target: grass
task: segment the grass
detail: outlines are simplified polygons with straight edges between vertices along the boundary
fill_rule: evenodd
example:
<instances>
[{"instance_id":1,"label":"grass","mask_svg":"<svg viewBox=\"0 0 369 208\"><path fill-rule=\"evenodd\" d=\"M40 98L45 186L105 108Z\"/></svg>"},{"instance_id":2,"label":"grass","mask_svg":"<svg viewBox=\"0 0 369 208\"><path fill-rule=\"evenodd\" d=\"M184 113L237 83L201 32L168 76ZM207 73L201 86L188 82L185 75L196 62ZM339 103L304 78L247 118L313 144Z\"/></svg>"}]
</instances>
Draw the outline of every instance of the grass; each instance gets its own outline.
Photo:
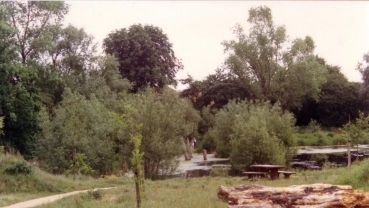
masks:
<instances>
[{"instance_id":1,"label":"grass","mask_svg":"<svg viewBox=\"0 0 369 208\"><path fill-rule=\"evenodd\" d=\"M14 164L25 163L22 157L8 154L6 155L0 155L0 207L26 200L59 193L93 188L98 187L110 187L120 185L127 182L122 178L117 177L101 178L95 178L84 176L78 176L75 182L71 177L67 177L63 175L53 175L41 170L37 167L29 163L26 163L27 167L31 169L31 174L10 174L5 172L10 167L14 167Z\"/></svg>"},{"instance_id":2,"label":"grass","mask_svg":"<svg viewBox=\"0 0 369 208\"><path fill-rule=\"evenodd\" d=\"M290 179L281 179L273 181L264 179L257 181L248 181L241 177L229 177L225 176L219 177L185 178L177 178L164 180L154 181L149 180L145 181L145 191L142 197L142 208L166 208L209 207L216 208L225 207L227 203L217 198L217 189L220 185L231 186L243 184L259 184L269 186L282 187L302 184L323 183L351 185L355 188L369 191L369 160L354 164L351 169L345 168L325 168L321 171L298 171L296 175L292 175ZM136 207L135 194L135 188L133 179L118 177L107 179L95 179L87 177L80 177L75 182L70 178L62 176L55 176L44 172L32 166L33 173L29 175L8 175L4 173L4 169L9 163L10 158L0 161L0 189L1 193L0 202L0 206L8 205L16 202L48 195L75 190L88 189L94 187L119 186L117 189L105 190L100 190L96 192L90 192L69 197L50 204L40 206L40 208L60 208L64 207L79 208L97 208ZM11 183L5 181L7 180L12 181Z\"/></svg>"},{"instance_id":3,"label":"grass","mask_svg":"<svg viewBox=\"0 0 369 208\"><path fill-rule=\"evenodd\" d=\"M345 145L347 142L347 136L343 134L345 133L342 131L332 131L321 129L313 131L307 128L300 128L295 135L297 139L297 145L300 146L315 146L336 145Z\"/></svg>"},{"instance_id":4,"label":"grass","mask_svg":"<svg viewBox=\"0 0 369 208\"><path fill-rule=\"evenodd\" d=\"M360 172L359 170L363 165L356 164L354 168L350 170L345 168L324 169L323 171L300 171L289 179L281 179L273 181L268 180L250 181L240 177L213 177L191 178L187 179L183 178L179 178L157 181L145 181L145 187L146 189L143 195L142 208L170 208L175 207L177 208L200 207L224 208L227 204L217 197L217 189L220 185L233 186L243 184L259 184L269 186L281 187L301 184L322 183L327 183L336 184L341 180L342 184L346 184L342 179L343 176L347 178L355 171ZM51 204L41 206L40 208L60 208L64 207L77 208L101 208L136 207L135 192L133 181L121 186L114 190L101 191L101 198L96 199L87 194L76 195ZM368 187L361 186L361 188L368 190ZM366 166L369 167L369 162Z\"/></svg>"}]
</instances>

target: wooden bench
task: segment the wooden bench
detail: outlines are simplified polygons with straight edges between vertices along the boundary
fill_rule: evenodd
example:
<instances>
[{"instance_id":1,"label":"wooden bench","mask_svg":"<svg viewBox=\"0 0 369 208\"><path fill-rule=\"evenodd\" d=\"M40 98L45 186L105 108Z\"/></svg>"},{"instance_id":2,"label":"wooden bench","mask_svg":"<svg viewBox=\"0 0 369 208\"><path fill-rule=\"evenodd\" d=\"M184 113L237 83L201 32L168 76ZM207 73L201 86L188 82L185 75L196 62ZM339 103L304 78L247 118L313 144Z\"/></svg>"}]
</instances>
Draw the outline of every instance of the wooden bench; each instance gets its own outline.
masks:
<instances>
[{"instance_id":1,"label":"wooden bench","mask_svg":"<svg viewBox=\"0 0 369 208\"><path fill-rule=\"evenodd\" d=\"M284 178L289 179L292 174L296 174L296 172L286 171L279 171L277 172L284 175Z\"/></svg>"},{"instance_id":2,"label":"wooden bench","mask_svg":"<svg viewBox=\"0 0 369 208\"><path fill-rule=\"evenodd\" d=\"M242 175L244 175L248 177L248 179L250 179L260 177L267 177L267 174L269 173L263 172L255 172L245 171L247 172L242 172Z\"/></svg>"}]
</instances>

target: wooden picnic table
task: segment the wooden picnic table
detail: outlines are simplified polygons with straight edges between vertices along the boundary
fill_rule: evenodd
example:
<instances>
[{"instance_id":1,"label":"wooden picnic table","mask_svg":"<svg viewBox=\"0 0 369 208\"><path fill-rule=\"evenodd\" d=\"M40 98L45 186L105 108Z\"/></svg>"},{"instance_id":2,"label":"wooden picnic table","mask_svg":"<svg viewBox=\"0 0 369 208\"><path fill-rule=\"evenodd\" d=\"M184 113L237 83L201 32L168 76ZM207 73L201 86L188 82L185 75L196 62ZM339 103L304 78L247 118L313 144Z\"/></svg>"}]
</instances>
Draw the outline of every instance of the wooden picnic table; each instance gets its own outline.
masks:
<instances>
[{"instance_id":1,"label":"wooden picnic table","mask_svg":"<svg viewBox=\"0 0 369 208\"><path fill-rule=\"evenodd\" d=\"M285 167L283 166L278 165L262 164L255 164L250 166L253 170L257 171L264 172L268 173L270 175L270 179L273 180L278 179L279 177L279 173L278 171L283 168Z\"/></svg>"}]
</instances>

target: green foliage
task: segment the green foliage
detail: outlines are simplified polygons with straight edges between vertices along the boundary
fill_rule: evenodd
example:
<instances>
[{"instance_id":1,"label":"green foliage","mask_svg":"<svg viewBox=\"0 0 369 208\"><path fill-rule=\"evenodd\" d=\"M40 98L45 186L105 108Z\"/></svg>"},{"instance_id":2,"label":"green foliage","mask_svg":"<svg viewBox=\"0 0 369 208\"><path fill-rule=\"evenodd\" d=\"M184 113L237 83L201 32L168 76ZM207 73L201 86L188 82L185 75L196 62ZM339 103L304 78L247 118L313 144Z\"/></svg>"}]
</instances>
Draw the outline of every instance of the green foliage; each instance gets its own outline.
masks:
<instances>
[{"instance_id":1,"label":"green foliage","mask_svg":"<svg viewBox=\"0 0 369 208\"><path fill-rule=\"evenodd\" d=\"M322 63L326 65L328 70L327 78L327 82L322 85L321 92L319 95L319 100L306 100L303 104L301 110L294 110L297 120L297 125L307 125L311 119L315 120L320 123L324 127L341 127L351 119L355 119L358 115L358 111L364 107L359 103L361 102L359 98L360 83L350 82L347 79L340 71L340 67L327 65L324 60L320 58Z\"/></svg>"},{"instance_id":2,"label":"green foliage","mask_svg":"<svg viewBox=\"0 0 369 208\"><path fill-rule=\"evenodd\" d=\"M17 57L15 51L15 47L11 38L13 34L13 30L3 21L0 10L0 95L0 114L4 119L4 124L3 133L0 137L0 143L5 146L12 148L26 155L31 156L34 149L35 136L39 130L39 127L37 121L37 116L40 106L40 100L38 94L38 88L35 86L36 76L32 69L32 68L20 65L17 62ZM1 2L2 4L6 2Z\"/></svg>"},{"instance_id":3,"label":"green foliage","mask_svg":"<svg viewBox=\"0 0 369 208\"><path fill-rule=\"evenodd\" d=\"M87 198L90 199L98 200L102 199L103 195L103 192L101 190L97 189L98 190L91 190L87 192Z\"/></svg>"},{"instance_id":4,"label":"green foliage","mask_svg":"<svg viewBox=\"0 0 369 208\"><path fill-rule=\"evenodd\" d=\"M369 116L365 116L364 113L360 112L359 115L359 116L355 121L354 123L350 122L348 123L344 126L344 130L348 135L349 140L351 140L354 145L357 145L357 149L358 149L358 145L362 142L364 142L364 135L365 130L367 130L369 126Z\"/></svg>"},{"instance_id":5,"label":"green foliage","mask_svg":"<svg viewBox=\"0 0 369 208\"><path fill-rule=\"evenodd\" d=\"M360 72L362 76L363 84L361 85L360 94L360 99L363 103L365 107L365 110L369 110L368 106L367 108L369 101L369 52L365 53L367 54L364 54L362 59L363 59L358 65L356 69Z\"/></svg>"},{"instance_id":6,"label":"green foliage","mask_svg":"<svg viewBox=\"0 0 369 208\"><path fill-rule=\"evenodd\" d=\"M161 94L157 93L152 90L148 90L137 94L132 94L130 98L124 103L123 113L126 117L128 125L127 129L129 133L138 133L142 135L142 152L144 152L145 177L150 178L155 178L161 175L165 175L174 171L176 167L175 159L183 153L182 144L183 139L193 134L197 129L198 122L200 118L197 111L195 111L188 100L180 98L178 94L173 90L168 88L163 90ZM138 125L143 125L137 132L131 132ZM129 153L128 158L130 158L131 151L123 151ZM124 144L124 141L120 141Z\"/></svg>"},{"instance_id":7,"label":"green foliage","mask_svg":"<svg viewBox=\"0 0 369 208\"><path fill-rule=\"evenodd\" d=\"M217 69L215 74L208 75L204 80L200 81L194 81L190 75L187 79L181 80L182 84L187 84L190 86L181 92L181 96L189 98L193 103L194 107L199 110L208 107L212 109L219 109L226 105L230 100L235 99L251 99L251 94L248 89L244 87L240 81L229 76L221 69Z\"/></svg>"},{"instance_id":8,"label":"green foliage","mask_svg":"<svg viewBox=\"0 0 369 208\"><path fill-rule=\"evenodd\" d=\"M14 38L16 42L17 50L23 64L27 63L35 58L40 58L40 53L44 51L49 42L49 34L48 32L51 27L60 24L68 10L68 6L62 1L36 1L18 2L4 1L0 3L4 9L6 20L15 30Z\"/></svg>"},{"instance_id":9,"label":"green foliage","mask_svg":"<svg viewBox=\"0 0 369 208\"><path fill-rule=\"evenodd\" d=\"M22 174L27 175L32 173L32 169L31 167L26 161L22 160L21 161L17 161L12 163L7 167L5 169L5 173L12 175Z\"/></svg>"},{"instance_id":10,"label":"green foliage","mask_svg":"<svg viewBox=\"0 0 369 208\"><path fill-rule=\"evenodd\" d=\"M311 120L309 123L308 127L307 127L312 133L317 132L321 130L320 124L315 120Z\"/></svg>"},{"instance_id":11,"label":"green foliage","mask_svg":"<svg viewBox=\"0 0 369 208\"><path fill-rule=\"evenodd\" d=\"M139 24L140 25L133 25L126 29L126 28L112 32L105 39L103 44L105 52L116 57L119 62L119 69L122 76L133 83L133 93L148 86L156 89L160 89L167 85L176 84L175 75L178 70L183 69L180 61L176 58L172 49L172 44L169 42L167 37L160 28L148 25L143 26Z\"/></svg>"},{"instance_id":12,"label":"green foliage","mask_svg":"<svg viewBox=\"0 0 369 208\"><path fill-rule=\"evenodd\" d=\"M84 154L80 153L73 153L72 159L72 163L70 167L65 172L66 175L73 174L73 179L75 180L77 174L86 174L84 175L90 174L93 172L92 168L87 164L86 163L86 157Z\"/></svg>"},{"instance_id":13,"label":"green foliage","mask_svg":"<svg viewBox=\"0 0 369 208\"><path fill-rule=\"evenodd\" d=\"M295 145L294 136L294 119L291 114L283 112L279 106L273 106L268 103L253 103L241 102L237 103L233 101L227 105L224 109L220 110L216 116L216 122L214 127L211 132L215 139L217 146L216 150L218 155L224 157L230 156L231 163L235 169L241 170L253 163L270 163L283 164L286 160L289 154L289 148Z\"/></svg>"},{"instance_id":14,"label":"green foliage","mask_svg":"<svg viewBox=\"0 0 369 208\"><path fill-rule=\"evenodd\" d=\"M73 93L67 90L64 96L64 99L59 107L55 111L55 115L50 118L44 110L40 115L41 125L43 130L38 143L38 149L37 154L39 158L44 162L48 169L56 173L62 173L66 170L70 169L78 160L82 163L78 165L78 169L85 167L90 167L98 173L103 174L109 173L113 170L114 162L116 156L114 152L114 141L121 137L122 133L119 128L125 127L121 116L108 110L104 105L95 98L88 99L78 94ZM78 153L81 157L78 159Z\"/></svg>"},{"instance_id":15,"label":"green foliage","mask_svg":"<svg viewBox=\"0 0 369 208\"><path fill-rule=\"evenodd\" d=\"M234 77L242 83L243 87L248 90L253 98L257 98L262 100L279 101L285 109L289 109L300 108L303 101L307 99L317 99L321 87L325 82L326 67L320 63L314 55L314 41L308 36L303 39L297 39L290 43L287 42L286 29L282 26L276 26L274 25L270 8L266 7L257 7L249 10L249 16L248 21L250 25L249 33L245 33L241 26L237 25L234 30L237 40L227 41L223 42L226 51L230 53L225 63L228 70L229 68L229 76Z\"/></svg>"},{"instance_id":16,"label":"green foliage","mask_svg":"<svg viewBox=\"0 0 369 208\"><path fill-rule=\"evenodd\" d=\"M133 144L133 148L131 162L133 168L133 172L135 173L134 179L135 178L136 199L137 203L137 208L141 208L141 198L142 192L144 189L144 181L143 162L143 153L141 153L141 148L142 136L140 135L133 135L131 138Z\"/></svg>"},{"instance_id":17,"label":"green foliage","mask_svg":"<svg viewBox=\"0 0 369 208\"><path fill-rule=\"evenodd\" d=\"M354 164L350 171L345 173L341 174L337 182L341 184L350 185L354 187L355 188L362 188L362 187L367 185L369 181L369 177L368 173L369 169L369 164L368 160L361 162L358 164Z\"/></svg>"}]
</instances>

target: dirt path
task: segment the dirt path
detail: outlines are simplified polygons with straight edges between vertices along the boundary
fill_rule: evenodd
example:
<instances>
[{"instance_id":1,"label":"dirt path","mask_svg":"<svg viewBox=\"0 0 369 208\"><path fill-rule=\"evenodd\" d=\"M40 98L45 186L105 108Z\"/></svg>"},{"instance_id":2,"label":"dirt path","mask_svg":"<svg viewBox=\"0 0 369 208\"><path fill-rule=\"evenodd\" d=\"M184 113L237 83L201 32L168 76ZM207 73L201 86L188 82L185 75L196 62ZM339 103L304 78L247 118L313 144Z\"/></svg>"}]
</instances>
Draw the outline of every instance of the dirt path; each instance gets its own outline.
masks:
<instances>
[{"instance_id":1,"label":"dirt path","mask_svg":"<svg viewBox=\"0 0 369 208\"><path fill-rule=\"evenodd\" d=\"M106 188L100 188L84 190L76 191L60 194L44 197L26 201L3 207L0 208L29 208L39 206L45 204L51 203L63 198L73 195L81 193L84 193L93 190L103 190L117 188L115 187L110 187Z\"/></svg>"}]
</instances>

